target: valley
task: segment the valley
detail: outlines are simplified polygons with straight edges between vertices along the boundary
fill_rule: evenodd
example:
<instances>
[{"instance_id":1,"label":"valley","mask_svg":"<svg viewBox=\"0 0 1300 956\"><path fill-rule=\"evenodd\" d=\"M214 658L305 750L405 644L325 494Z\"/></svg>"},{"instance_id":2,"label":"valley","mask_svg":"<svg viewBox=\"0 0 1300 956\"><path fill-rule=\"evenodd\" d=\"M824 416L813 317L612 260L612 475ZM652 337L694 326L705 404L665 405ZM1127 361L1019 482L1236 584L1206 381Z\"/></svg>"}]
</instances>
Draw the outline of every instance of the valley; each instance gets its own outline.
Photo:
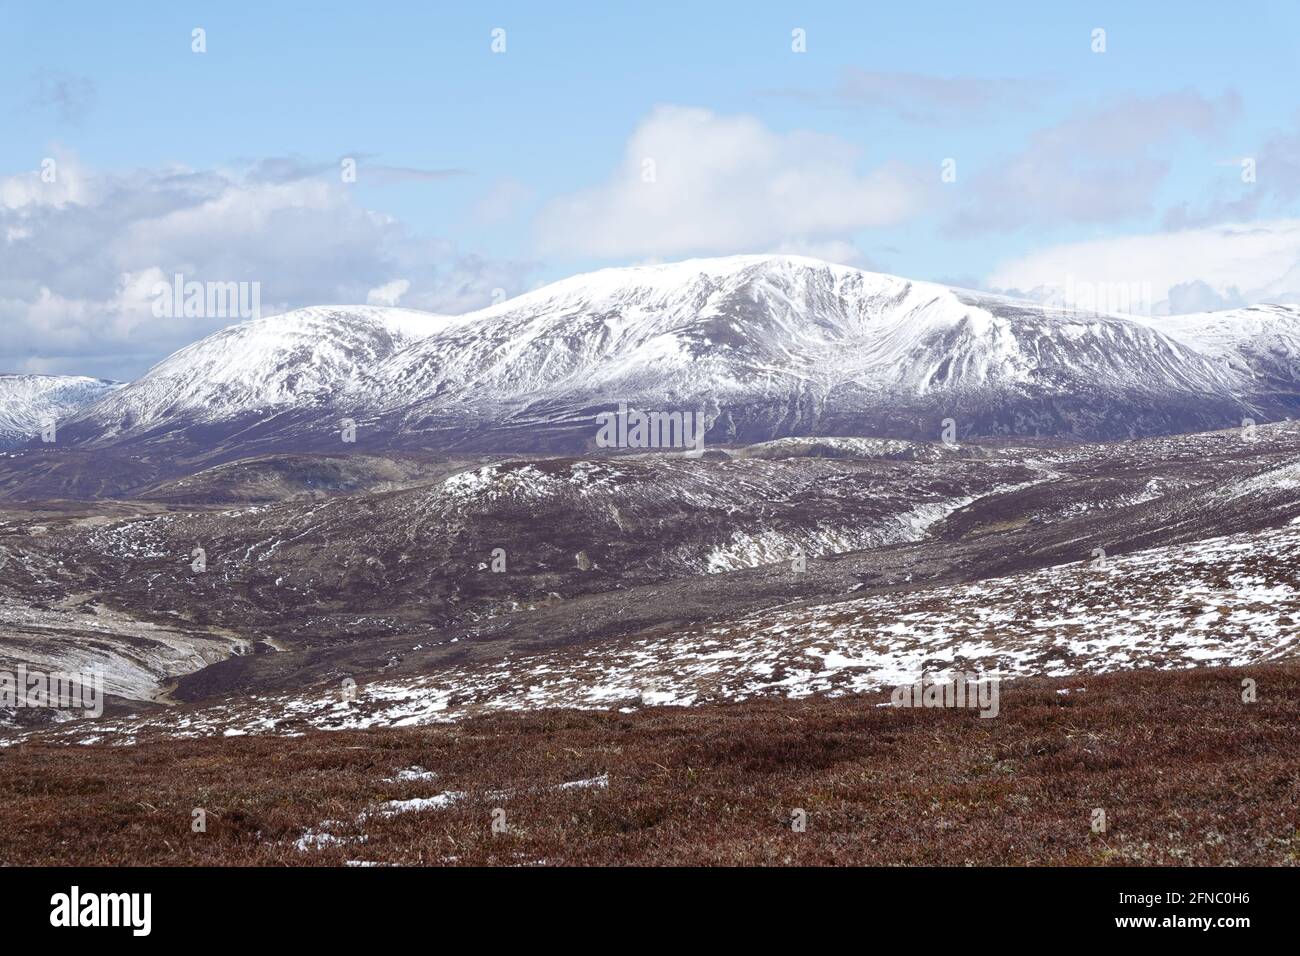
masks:
<instances>
[{"instance_id":1,"label":"valley","mask_svg":"<svg viewBox=\"0 0 1300 956\"><path fill-rule=\"evenodd\" d=\"M1230 666L1290 659L1296 652L1293 555L1300 518L1300 430L1288 424L1127 442L1047 447L839 439L793 440L718 449L705 459L658 453L465 464L373 459L255 459L206 469L154 488L153 500L8 506L0 514L0 548L8 563L0 593L5 661L84 662L89 638L101 663L137 675L109 689L121 707L167 699L139 715L148 724L233 729L334 721L342 681L363 688L355 708L367 725L502 707L633 706L878 689L919 670L974 668L1010 676L1062 675L1133 667Z\"/></svg>"}]
</instances>

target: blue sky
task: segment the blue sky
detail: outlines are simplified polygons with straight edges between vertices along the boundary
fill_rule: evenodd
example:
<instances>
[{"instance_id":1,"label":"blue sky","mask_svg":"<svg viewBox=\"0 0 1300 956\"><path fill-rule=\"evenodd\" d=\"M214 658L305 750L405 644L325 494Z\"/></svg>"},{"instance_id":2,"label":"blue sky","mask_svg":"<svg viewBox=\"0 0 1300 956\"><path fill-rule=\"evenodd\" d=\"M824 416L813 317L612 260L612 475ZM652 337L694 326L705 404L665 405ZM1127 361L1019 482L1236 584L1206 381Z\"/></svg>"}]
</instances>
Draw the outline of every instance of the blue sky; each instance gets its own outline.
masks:
<instances>
[{"instance_id":1,"label":"blue sky","mask_svg":"<svg viewBox=\"0 0 1300 956\"><path fill-rule=\"evenodd\" d=\"M4 2L0 54L0 371L84 372L125 378L222 322L159 322L142 308L151 279L182 269L198 279L259 281L271 310L325 301L371 301L458 312L585 269L702 255L775 251L801 252L912 277L1028 292L1072 279L1151 282L1162 311L1290 298L1300 287L1297 210L1300 205L1300 70L1295 63L1300 4L954 3L742 3L570 4L562 15L539 4L169 3L39 5ZM45 159L56 159L60 181L44 184L37 173ZM340 182L341 158L358 159L357 183ZM191 52L193 28L206 30L207 52ZM1256 182L1243 183L1241 159L1256 159ZM506 52L492 53L492 29L505 29ZM791 50L793 29L806 30L807 52ZM644 159L656 161L650 190L640 175ZM955 182L940 180L943 160L955 160ZM1105 53L1093 52L1093 29L1105 29Z\"/></svg>"}]
</instances>

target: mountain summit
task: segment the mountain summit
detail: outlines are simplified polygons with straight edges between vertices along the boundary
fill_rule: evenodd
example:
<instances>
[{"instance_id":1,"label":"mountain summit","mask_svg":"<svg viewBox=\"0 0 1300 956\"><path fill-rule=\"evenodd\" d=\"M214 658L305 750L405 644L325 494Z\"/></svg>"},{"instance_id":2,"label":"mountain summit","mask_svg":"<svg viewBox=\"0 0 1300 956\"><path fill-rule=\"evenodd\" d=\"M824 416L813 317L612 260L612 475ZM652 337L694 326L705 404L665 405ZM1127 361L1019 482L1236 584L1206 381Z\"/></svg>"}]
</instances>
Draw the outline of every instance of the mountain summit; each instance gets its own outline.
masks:
<instances>
[{"instance_id":1,"label":"mountain summit","mask_svg":"<svg viewBox=\"0 0 1300 956\"><path fill-rule=\"evenodd\" d=\"M1267 333L1213 334L1194 323L1080 313L790 256L741 256L607 270L572 277L480 311L453 318L397 309L346 307L305 309L228 328L173 355L138 380L77 415L67 429L80 443L179 440L194 444L265 438L310 445L336 443L340 418L356 420L365 441L447 448L566 451L593 447L597 414L622 405L644 411L704 413L712 423L708 441L757 441L790 435L850 435L935 439L946 425L958 436L1046 436L1099 439L1182 432L1284 417L1300 402L1300 368L1277 359L1270 336L1295 335L1300 313L1282 306L1267 314ZM1222 321L1245 330L1265 320L1228 313Z\"/></svg>"}]
</instances>

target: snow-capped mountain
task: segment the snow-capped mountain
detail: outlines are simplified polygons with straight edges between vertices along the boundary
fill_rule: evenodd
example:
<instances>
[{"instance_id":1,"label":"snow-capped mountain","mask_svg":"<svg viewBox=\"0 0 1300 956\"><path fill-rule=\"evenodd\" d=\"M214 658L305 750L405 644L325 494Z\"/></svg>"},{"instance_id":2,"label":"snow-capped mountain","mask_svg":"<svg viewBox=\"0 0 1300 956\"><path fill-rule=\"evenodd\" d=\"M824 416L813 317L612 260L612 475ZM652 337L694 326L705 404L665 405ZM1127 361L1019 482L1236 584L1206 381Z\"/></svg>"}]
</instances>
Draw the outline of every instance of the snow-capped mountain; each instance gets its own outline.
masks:
<instances>
[{"instance_id":1,"label":"snow-capped mountain","mask_svg":"<svg viewBox=\"0 0 1300 956\"><path fill-rule=\"evenodd\" d=\"M171 355L135 382L118 391L68 424L68 435L90 441L109 441L203 426L217 427L267 418L285 412L308 413L332 407L340 396L349 394L374 375L383 362L426 335L456 321L443 316L404 309L356 306L321 306L262 318L226 328Z\"/></svg>"},{"instance_id":2,"label":"snow-capped mountain","mask_svg":"<svg viewBox=\"0 0 1300 956\"><path fill-rule=\"evenodd\" d=\"M173 436L201 445L231 438L319 444L336 440L340 417L355 418L366 442L508 450L580 450L595 445L595 414L624 404L642 411L692 411L710 422L709 440L754 442L790 435L849 435L934 439L950 418L958 437L996 435L1109 438L1172 433L1282 417L1299 402L1300 367L1277 359L1272 337L1294 342L1295 312L1283 309L1224 314L1222 335L1201 331L1213 322L1157 324L1120 316L1079 313L791 256L744 256L607 270L573 277L457 319L388 308L341 307L305 309L228 328L173 355L137 381L77 416L66 430L77 441L98 443Z\"/></svg>"},{"instance_id":3,"label":"snow-capped mountain","mask_svg":"<svg viewBox=\"0 0 1300 956\"><path fill-rule=\"evenodd\" d=\"M80 409L97 401L120 385L116 382L80 376L63 376L32 374L0 374L0 448L8 448L33 440L48 423L57 421Z\"/></svg>"},{"instance_id":4,"label":"snow-capped mountain","mask_svg":"<svg viewBox=\"0 0 1300 956\"><path fill-rule=\"evenodd\" d=\"M1260 390L1295 391L1295 382L1300 381L1300 305L1263 305L1227 311L1163 317L1153 321L1156 327L1203 353L1228 364L1236 371L1257 380Z\"/></svg>"},{"instance_id":5,"label":"snow-capped mountain","mask_svg":"<svg viewBox=\"0 0 1300 956\"><path fill-rule=\"evenodd\" d=\"M755 441L792 433L934 437L950 416L959 434L1072 434L1095 437L1175 431L1240 421L1239 378L1201 354L1148 326L1117 316L1066 314L1011 300L789 256L752 256L608 270L563 281L478 313L397 355L380 370L373 406L399 414L402 430L440 434L476 427L519 435L572 428L574 441L589 427L592 411L621 401L643 409L701 409L718 422L713 436Z\"/></svg>"}]
</instances>

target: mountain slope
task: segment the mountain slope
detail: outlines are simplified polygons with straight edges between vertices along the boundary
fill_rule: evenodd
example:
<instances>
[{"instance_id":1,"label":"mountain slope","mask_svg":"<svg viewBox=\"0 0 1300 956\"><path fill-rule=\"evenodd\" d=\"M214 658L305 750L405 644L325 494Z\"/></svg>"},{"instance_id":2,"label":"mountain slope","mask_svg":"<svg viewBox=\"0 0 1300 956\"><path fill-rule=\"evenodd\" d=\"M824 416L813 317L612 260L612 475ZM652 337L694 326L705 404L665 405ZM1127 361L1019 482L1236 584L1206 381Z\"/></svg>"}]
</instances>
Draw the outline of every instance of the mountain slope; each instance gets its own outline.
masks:
<instances>
[{"instance_id":1,"label":"mountain slope","mask_svg":"<svg viewBox=\"0 0 1300 956\"><path fill-rule=\"evenodd\" d=\"M29 374L0 374L0 448L14 447L34 439L46 423L60 420L72 413L95 402L120 386L115 382L81 376L60 376Z\"/></svg>"},{"instance_id":2,"label":"mountain slope","mask_svg":"<svg viewBox=\"0 0 1300 956\"><path fill-rule=\"evenodd\" d=\"M955 436L1008 435L1103 439L1184 432L1287 416L1300 394L1300 368L1274 363L1265 389L1247 348L1230 362L1203 336L1168 334L1156 325L1118 316L1081 314L789 256L745 256L618 269L577 276L457 319L381 308L313 308L233 327L186 348L73 422L72 440L97 444L177 436L198 447L226 441L251 454L260 442L316 448L337 443L340 418L359 421L363 443L490 451L580 452L595 447L597 413L624 403L640 411L699 412L710 422L709 442L758 442L786 436L847 435L933 440L951 418Z\"/></svg>"},{"instance_id":3,"label":"mountain slope","mask_svg":"<svg viewBox=\"0 0 1300 956\"><path fill-rule=\"evenodd\" d=\"M445 441L530 446L540 433L559 446L591 446L593 410L624 402L643 409L702 410L717 422L710 439L756 441L791 434L879 435L906 438L938 436L944 418L953 417L958 435L1003 434L1112 437L1186 430L1238 422L1245 411L1236 395L1241 377L1155 329L1121 317L1061 313L1024 303L793 257L754 256L611 270L575 277L469 316L465 321L402 352L381 368L371 401L395 417L394 427Z\"/></svg>"},{"instance_id":4,"label":"mountain slope","mask_svg":"<svg viewBox=\"0 0 1300 956\"><path fill-rule=\"evenodd\" d=\"M333 407L339 395L352 391L385 360L452 319L432 314L403 309L351 306L323 306L298 310L231 326L177 352L70 423L68 434L97 441L119 440L197 426L232 425L265 418L284 410L303 411Z\"/></svg>"},{"instance_id":5,"label":"mountain slope","mask_svg":"<svg viewBox=\"0 0 1300 956\"><path fill-rule=\"evenodd\" d=\"M301 701L333 727L352 719L406 721L425 709L434 720L481 706L624 706L864 689L947 667L1037 676L1121 668L1255 664L1300 654L1295 618L1300 604L1300 433L1290 425L1262 427L1251 441L1240 430L1061 449L936 447L912 460L885 460L855 442L843 443L844 458L809 457L791 443L779 444L792 457L567 459L517 461L465 471L424 487L224 511L126 504L93 523L79 510L12 512L0 528L0 624L15 659L80 655L87 635L95 639L94 655L128 657L120 672L138 695L149 672L165 678L199 654L226 657L179 679L170 699L252 705L259 727L301 730ZM371 701L357 712L337 706L340 676L355 678ZM207 571L197 575L188 562L195 545L206 549ZM246 654L213 643L224 636L244 639Z\"/></svg>"},{"instance_id":6,"label":"mountain slope","mask_svg":"<svg viewBox=\"0 0 1300 956\"><path fill-rule=\"evenodd\" d=\"M1300 305L1262 305L1227 311L1162 317L1151 324L1204 354L1226 363L1236 371L1252 380L1259 391L1293 393L1300 378Z\"/></svg>"}]
</instances>

